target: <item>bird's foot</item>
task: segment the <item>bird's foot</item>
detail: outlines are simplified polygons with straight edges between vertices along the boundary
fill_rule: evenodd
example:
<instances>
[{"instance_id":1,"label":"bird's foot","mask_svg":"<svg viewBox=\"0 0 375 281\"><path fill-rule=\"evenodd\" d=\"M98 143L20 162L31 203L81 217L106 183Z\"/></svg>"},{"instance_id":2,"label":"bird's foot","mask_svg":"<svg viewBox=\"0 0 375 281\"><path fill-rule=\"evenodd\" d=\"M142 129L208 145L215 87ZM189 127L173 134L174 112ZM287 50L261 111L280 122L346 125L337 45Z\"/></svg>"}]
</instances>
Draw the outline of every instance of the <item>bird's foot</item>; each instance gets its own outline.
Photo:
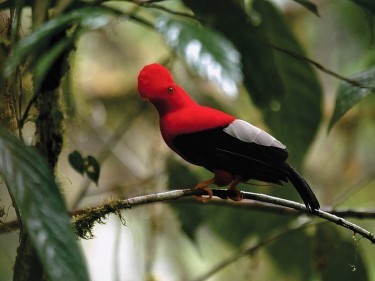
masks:
<instances>
[{"instance_id":1,"label":"bird's foot","mask_svg":"<svg viewBox=\"0 0 375 281\"><path fill-rule=\"evenodd\" d=\"M234 201L241 201L243 198L243 196L240 190L235 187L242 181L239 179L237 179L233 181L229 187L228 191L229 195L228 198ZM233 194L234 196L231 195Z\"/></svg>"},{"instance_id":2,"label":"bird's foot","mask_svg":"<svg viewBox=\"0 0 375 281\"><path fill-rule=\"evenodd\" d=\"M204 197L201 195L196 195L197 200L203 203L206 203L212 198L213 194L212 190L209 187L208 189L208 185L209 185L215 182L215 181L214 177L213 179L207 180L200 183L194 188L198 189L202 189L207 193L208 197Z\"/></svg>"}]
</instances>

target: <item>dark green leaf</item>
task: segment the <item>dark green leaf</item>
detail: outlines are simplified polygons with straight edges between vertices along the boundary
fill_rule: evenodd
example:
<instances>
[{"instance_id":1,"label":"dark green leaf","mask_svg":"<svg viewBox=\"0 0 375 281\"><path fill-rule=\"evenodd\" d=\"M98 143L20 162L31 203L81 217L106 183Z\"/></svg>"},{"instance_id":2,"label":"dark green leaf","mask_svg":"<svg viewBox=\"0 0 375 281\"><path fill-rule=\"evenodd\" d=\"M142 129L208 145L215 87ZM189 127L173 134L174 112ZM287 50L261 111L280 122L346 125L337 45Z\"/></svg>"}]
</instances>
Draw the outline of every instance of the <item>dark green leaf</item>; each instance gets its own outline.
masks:
<instances>
[{"instance_id":1,"label":"dark green leaf","mask_svg":"<svg viewBox=\"0 0 375 281\"><path fill-rule=\"evenodd\" d=\"M297 166L301 164L304 155L315 136L321 119L321 110L320 106L322 98L321 88L316 76L308 62L301 60L272 49L268 43L290 50L295 53L303 55L303 51L290 31L281 15L269 1L257 0L253 1L253 7L259 15L259 22L252 24L244 10L233 1L217 0L213 6L209 1L189 0L183 0L201 18L210 20L211 24L231 40L241 53L244 76L244 83L253 101L262 111L266 122L274 135L292 149L290 155L291 162Z\"/></svg>"},{"instance_id":2,"label":"dark green leaf","mask_svg":"<svg viewBox=\"0 0 375 281\"><path fill-rule=\"evenodd\" d=\"M220 87L222 91L229 95L234 95L237 91L237 84L241 82L242 78L242 74L240 64L240 55L231 42L221 35L208 28L189 22L167 18L168 17L161 17L157 20L156 27L163 35L167 44L173 48L187 63L188 65L200 75L208 79Z\"/></svg>"},{"instance_id":3,"label":"dark green leaf","mask_svg":"<svg viewBox=\"0 0 375 281\"><path fill-rule=\"evenodd\" d=\"M375 13L375 1L371 0L350 0L353 2L357 4L358 5L362 6L362 7L367 9L371 11L373 13Z\"/></svg>"},{"instance_id":4,"label":"dark green leaf","mask_svg":"<svg viewBox=\"0 0 375 281\"><path fill-rule=\"evenodd\" d=\"M12 51L12 54L5 64L3 71L4 75L8 76L13 73L17 66L21 64L25 59L25 58L36 50L56 34L71 27L73 24L80 23L89 28L94 28L99 26L108 22L110 13L109 9L98 7L84 7L86 8L77 9L50 20L31 33L31 34L21 39Z\"/></svg>"},{"instance_id":5,"label":"dark green leaf","mask_svg":"<svg viewBox=\"0 0 375 281\"><path fill-rule=\"evenodd\" d=\"M303 229L296 231L288 231L288 224L279 225L278 231L279 230L285 231L285 234L268 246L266 250L267 250L278 270L284 276L284 280L313 280L314 273L311 269L312 259L314 253L313 244L314 246L315 237L309 234ZM290 223L289 225L299 224L298 219L295 221Z\"/></svg>"},{"instance_id":6,"label":"dark green leaf","mask_svg":"<svg viewBox=\"0 0 375 281\"><path fill-rule=\"evenodd\" d=\"M322 281L341 280L357 280L366 281L370 280L368 274L365 262L363 260L361 251L358 245L360 237L354 236L355 240L351 237L345 238L339 233L336 227L327 224L319 227L315 236L316 237L315 254L317 269ZM368 247L372 247L374 245L368 245Z\"/></svg>"},{"instance_id":7,"label":"dark green leaf","mask_svg":"<svg viewBox=\"0 0 375 281\"><path fill-rule=\"evenodd\" d=\"M315 136L321 120L321 111L322 93L320 85L315 73L312 69L308 62L275 50L274 57L278 73L278 78L281 79L282 86L279 90L281 94L280 98L271 99L268 106L262 108L267 123L270 127L273 133L283 141L291 148L290 159L295 165L300 166L305 153ZM303 51L286 24L283 18L271 3L267 1L255 0L254 7L261 15L263 19L259 27L266 34L270 43L298 54L303 55ZM273 80L273 77L263 77L262 80Z\"/></svg>"},{"instance_id":8,"label":"dark green leaf","mask_svg":"<svg viewBox=\"0 0 375 281\"><path fill-rule=\"evenodd\" d=\"M73 169L82 175L84 174L85 168L84 158L82 157L81 153L75 150L68 155L68 160Z\"/></svg>"},{"instance_id":9,"label":"dark green leaf","mask_svg":"<svg viewBox=\"0 0 375 281\"><path fill-rule=\"evenodd\" d=\"M92 156L87 156L84 160L84 164L85 164L84 168L85 172L90 179L97 184L98 184L98 181L100 173L100 165L98 161Z\"/></svg>"},{"instance_id":10,"label":"dark green leaf","mask_svg":"<svg viewBox=\"0 0 375 281\"><path fill-rule=\"evenodd\" d=\"M313 13L318 16L319 16L319 14L317 6L315 4L308 0L292 0L300 4Z\"/></svg>"},{"instance_id":11,"label":"dark green leaf","mask_svg":"<svg viewBox=\"0 0 375 281\"><path fill-rule=\"evenodd\" d=\"M342 82L338 88L334 112L329 125L329 130L333 127L338 120L350 109L358 103L366 98L375 94L375 67L368 70L355 75L349 78L356 81L366 87L362 87L354 86L346 82Z\"/></svg>"},{"instance_id":12,"label":"dark green leaf","mask_svg":"<svg viewBox=\"0 0 375 281\"><path fill-rule=\"evenodd\" d=\"M72 230L70 219L59 190L53 175L41 157L36 151L20 142L17 138L0 128L0 170L19 209L24 223L30 236L34 246L48 275L51 280L72 280L81 281L89 279L83 257Z\"/></svg>"}]
</instances>

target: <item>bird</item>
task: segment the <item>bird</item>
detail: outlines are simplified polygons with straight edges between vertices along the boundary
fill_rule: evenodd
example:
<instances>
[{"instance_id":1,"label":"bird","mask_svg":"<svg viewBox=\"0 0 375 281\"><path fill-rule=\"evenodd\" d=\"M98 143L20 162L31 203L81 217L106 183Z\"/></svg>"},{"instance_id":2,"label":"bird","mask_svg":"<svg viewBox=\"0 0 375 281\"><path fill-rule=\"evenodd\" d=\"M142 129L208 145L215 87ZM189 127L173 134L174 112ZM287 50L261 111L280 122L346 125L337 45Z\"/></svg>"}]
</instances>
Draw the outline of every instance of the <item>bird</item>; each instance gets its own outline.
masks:
<instances>
[{"instance_id":1,"label":"bird","mask_svg":"<svg viewBox=\"0 0 375 281\"><path fill-rule=\"evenodd\" d=\"M167 68L157 63L153 63L143 67L138 76L138 93L142 99L151 102L158 112L161 135L168 146L183 159L192 164L203 167L214 174L213 178L204 181L197 184L196 188L204 189L209 197L197 196L198 201L206 202L212 197L213 193L209 186L213 184L220 187L228 186L228 194L234 194L229 198L235 201L242 200L241 191L237 188L238 184L254 180L280 185L290 181L302 199L308 210L312 212L320 208L319 202L309 185L287 162L288 152L285 145L263 130L245 121L219 110L209 107L200 105L192 99L182 87L175 83L171 74Z\"/></svg>"}]
</instances>

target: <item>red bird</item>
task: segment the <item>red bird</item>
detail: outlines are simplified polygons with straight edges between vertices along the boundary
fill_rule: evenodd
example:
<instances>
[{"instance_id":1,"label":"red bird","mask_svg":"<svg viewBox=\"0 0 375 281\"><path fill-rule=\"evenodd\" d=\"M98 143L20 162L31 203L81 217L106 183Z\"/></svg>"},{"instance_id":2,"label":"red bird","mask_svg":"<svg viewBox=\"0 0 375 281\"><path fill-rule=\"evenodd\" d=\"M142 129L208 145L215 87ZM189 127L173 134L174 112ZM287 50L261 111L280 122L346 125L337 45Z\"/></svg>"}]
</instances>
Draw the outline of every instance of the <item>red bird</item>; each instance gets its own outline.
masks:
<instances>
[{"instance_id":1,"label":"red bird","mask_svg":"<svg viewBox=\"0 0 375 281\"><path fill-rule=\"evenodd\" d=\"M241 182L246 182L251 179L282 185L282 182L291 182L299 193L306 206L310 210L317 210L320 206L317 199L307 183L286 161L288 154L285 145L267 133L251 124L220 111L212 108L201 106L191 99L184 89L174 83L172 76L166 68L158 64L150 64L143 68L138 77L138 91L141 97L150 101L158 111L160 119L160 128L163 139L170 148L188 162L201 166L214 173L214 178L200 183L195 188L203 188L209 195L208 199L212 197L212 192L208 187L211 183L220 186L229 186L236 196L230 199L241 200L241 192L235 187ZM197 196L200 201L207 202L201 196Z\"/></svg>"}]
</instances>

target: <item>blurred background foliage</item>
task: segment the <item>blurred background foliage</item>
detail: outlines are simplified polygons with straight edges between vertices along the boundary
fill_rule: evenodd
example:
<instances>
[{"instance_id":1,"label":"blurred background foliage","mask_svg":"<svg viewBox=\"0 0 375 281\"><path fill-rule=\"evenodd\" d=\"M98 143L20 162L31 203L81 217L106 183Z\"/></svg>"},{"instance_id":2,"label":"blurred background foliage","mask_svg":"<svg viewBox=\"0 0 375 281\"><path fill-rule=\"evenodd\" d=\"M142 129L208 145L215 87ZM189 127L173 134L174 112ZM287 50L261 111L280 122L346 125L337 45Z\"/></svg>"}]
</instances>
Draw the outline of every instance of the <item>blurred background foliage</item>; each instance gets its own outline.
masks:
<instances>
[{"instance_id":1,"label":"blurred background foliage","mask_svg":"<svg viewBox=\"0 0 375 281\"><path fill-rule=\"evenodd\" d=\"M21 129L25 143L34 144L35 116L39 113L33 106L34 99L57 60L65 55L64 78L61 82L61 104L64 110L64 130L65 140L55 173L69 210L96 205L108 200L158 192L169 189L190 188L210 176L209 172L187 164L170 152L160 137L156 112L137 95L137 75L145 64L156 62L166 65L179 83L200 103L222 109L270 132L288 146L290 153L290 160L302 173L317 194L322 206L373 211L375 199L375 125L374 121L375 53L375 7L372 0L298 0L198 1L66 1L45 1L50 18L32 31L30 20L42 8L31 1L4 1L0 3L1 47L0 54L3 82L17 72L21 73L22 94L16 97L21 113L30 106L30 110ZM147 205L122 212L126 226L115 216L110 216L104 225L94 226L94 239L81 241L92 280L375 280L375 247L344 229L303 216L295 217L264 211L179 200L175 203ZM0 280L11 280L18 239L17 232L0 234ZM299 201L292 188L280 188L253 182L240 188ZM0 203L6 213L0 222L13 221L15 217L6 188L1 188ZM19 38L7 38L11 13L20 10ZM352 220L374 233L374 220ZM46 50L41 46L52 37L54 44ZM94 169L94 183L88 173ZM331 70L342 78L329 74L326 70Z\"/></svg>"}]
</instances>

